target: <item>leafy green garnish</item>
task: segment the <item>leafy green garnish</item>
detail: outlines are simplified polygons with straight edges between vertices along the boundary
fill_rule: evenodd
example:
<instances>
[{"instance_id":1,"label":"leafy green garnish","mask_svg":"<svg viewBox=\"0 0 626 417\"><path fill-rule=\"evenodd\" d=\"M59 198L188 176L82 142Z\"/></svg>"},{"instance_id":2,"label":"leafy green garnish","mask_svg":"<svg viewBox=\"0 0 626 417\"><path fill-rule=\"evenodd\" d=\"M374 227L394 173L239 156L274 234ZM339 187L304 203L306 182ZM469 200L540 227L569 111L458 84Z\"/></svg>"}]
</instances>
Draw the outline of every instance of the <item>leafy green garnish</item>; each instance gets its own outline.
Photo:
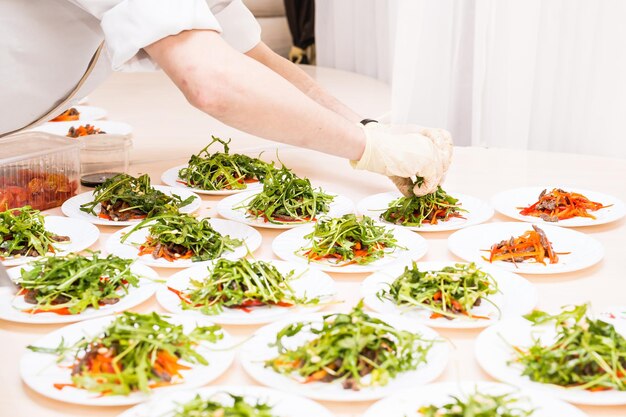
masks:
<instances>
[{"instance_id":1,"label":"leafy green garnish","mask_svg":"<svg viewBox=\"0 0 626 417\"><path fill-rule=\"evenodd\" d=\"M149 392L155 386L172 383L182 379L181 371L190 368L178 362L207 365L206 359L196 351L196 346L201 342L215 343L224 337L219 326L198 326L185 335L182 325L171 324L167 318L156 313L144 314L126 312L119 316L99 335L91 338L83 337L74 344L67 347L63 342L56 348L44 348L33 346L27 348L35 352L57 354L59 362L73 356L72 378L73 386L93 392L109 395L127 395L135 391Z\"/></svg>"},{"instance_id":2,"label":"leafy green garnish","mask_svg":"<svg viewBox=\"0 0 626 417\"><path fill-rule=\"evenodd\" d=\"M140 246L140 255L152 254L155 259L164 258L170 261L190 258L195 262L204 261L218 258L227 251L232 251L237 247L243 245L243 241L221 234L212 227L208 218L200 219L185 213L166 212L140 222L119 240L124 243L129 236L140 229L149 228L149 235L146 242Z\"/></svg>"},{"instance_id":3,"label":"leafy green garnish","mask_svg":"<svg viewBox=\"0 0 626 417\"><path fill-rule=\"evenodd\" d=\"M244 397L235 395L228 393L223 393L229 397L226 401L218 399L219 394L215 394L211 398L203 399L199 394L192 400L178 406L173 417L277 417L272 411L272 406L259 400L254 404L247 402Z\"/></svg>"},{"instance_id":4,"label":"leafy green garnish","mask_svg":"<svg viewBox=\"0 0 626 417\"><path fill-rule=\"evenodd\" d=\"M220 314L224 307L245 309L266 305L276 305L284 307L289 307L293 305L314 304L319 302L319 298L298 297L289 283L294 277L293 271L285 275L279 272L275 266L263 261L256 261L252 262L246 259L233 260L219 259L213 267L207 267L210 272L209 276L202 280L190 280L190 288L182 292L169 287L172 292L177 294L181 300L182 309L196 309L207 315Z\"/></svg>"},{"instance_id":5,"label":"leafy green garnish","mask_svg":"<svg viewBox=\"0 0 626 417\"><path fill-rule=\"evenodd\" d=\"M453 401L449 402L444 405L440 406L433 405L421 407L418 411L423 417L529 417L533 415L536 410L525 407L519 407L520 399L511 393L496 395L484 394L477 391L463 399L458 397L452 396Z\"/></svg>"},{"instance_id":6,"label":"leafy green garnish","mask_svg":"<svg viewBox=\"0 0 626 417\"><path fill-rule=\"evenodd\" d=\"M119 258L113 255L101 258L99 252L94 252L89 256L71 254L61 257L47 257L32 263L32 269L22 269L17 283L21 288L20 294L24 294L25 300L32 304L36 304L35 312L61 312L65 310L71 314L78 314L90 307L97 309L101 306L118 302L120 298L127 294L130 286L137 287L140 277L131 271L132 260Z\"/></svg>"},{"instance_id":7,"label":"leafy green garnish","mask_svg":"<svg viewBox=\"0 0 626 417\"><path fill-rule=\"evenodd\" d=\"M206 190L238 190L247 188L247 183L254 181L263 181L267 171L273 169L273 165L256 158L241 154L230 154L228 145L231 140L225 141L212 135L212 141L196 155L192 155L186 168L180 169L178 175L188 186ZM223 152L209 153L208 148L216 142L223 145Z\"/></svg>"},{"instance_id":8,"label":"leafy green garnish","mask_svg":"<svg viewBox=\"0 0 626 417\"><path fill-rule=\"evenodd\" d=\"M579 305L555 315L536 311L524 317L535 325L555 324L556 336L554 342L547 344L536 338L530 347L514 347L515 359L511 362L521 364L523 368L523 375L528 376L532 381L566 387L573 387L593 391L613 390L626 391L626 339L609 323L588 317L588 305Z\"/></svg>"},{"instance_id":9,"label":"leafy green garnish","mask_svg":"<svg viewBox=\"0 0 626 417\"><path fill-rule=\"evenodd\" d=\"M309 179L300 178L287 168L283 167L268 172L263 183L263 190L257 194L249 201L236 208L245 208L250 216L256 219L260 217L273 224L294 223L312 222L316 217L329 211L329 205L335 198L325 193L320 189L313 189Z\"/></svg>"},{"instance_id":10,"label":"leafy green garnish","mask_svg":"<svg viewBox=\"0 0 626 417\"><path fill-rule=\"evenodd\" d=\"M467 264L458 263L453 266L447 266L439 270L427 271L420 271L415 261L411 267L406 266L404 272L391 283L389 287L378 292L377 297L382 300L386 299L399 306L424 308L433 312L432 318L444 317L452 319L464 314L471 318L477 318L472 313L473 307L480 305L482 301L491 302L488 297L499 292L497 283L491 275L483 271L473 263Z\"/></svg>"},{"instance_id":11,"label":"leafy green garnish","mask_svg":"<svg viewBox=\"0 0 626 417\"><path fill-rule=\"evenodd\" d=\"M304 378L304 382L323 382L342 381L343 388L357 390L362 387L386 385L390 379L403 372L416 369L420 364L425 363L429 351L435 341L424 339L421 335L402 330L398 330L382 320L370 316L363 311L362 300L349 314L339 313L324 316L323 323L307 322L295 322L285 327L277 333L276 341L271 345L277 347L278 356L265 362L265 366L271 368L278 373L292 376L294 373ZM289 348L284 342L302 332L310 333L316 337L295 348ZM369 380L364 377L369 376Z\"/></svg>"},{"instance_id":12,"label":"leafy green garnish","mask_svg":"<svg viewBox=\"0 0 626 417\"><path fill-rule=\"evenodd\" d=\"M454 217L462 217L460 213L467 211L460 207L457 199L449 195L439 186L435 192L422 196L401 197L391 202L386 210L381 214L380 218L385 221L395 224L406 226L421 227L424 223L429 224L435 224L441 221L446 221Z\"/></svg>"},{"instance_id":13,"label":"leafy green garnish","mask_svg":"<svg viewBox=\"0 0 626 417\"><path fill-rule=\"evenodd\" d=\"M166 209L177 209L189 205L195 197L191 196L183 201L179 195L168 195L152 187L149 175L145 174L137 178L131 176L127 174L120 174L107 180L102 184L96 187L93 194L93 201L81 205L79 210L93 215L108 218L114 221L125 221L131 219L140 219L152 217ZM100 213L95 213L95 207L101 203Z\"/></svg>"},{"instance_id":14,"label":"leafy green garnish","mask_svg":"<svg viewBox=\"0 0 626 417\"><path fill-rule=\"evenodd\" d=\"M43 256L50 252L55 252L55 243L68 240L68 238L63 236L58 236L46 230L44 224L44 217L39 210L34 209L30 206L24 206L24 207L11 209L0 212L0 260L6 257L21 256Z\"/></svg>"},{"instance_id":15,"label":"leafy green garnish","mask_svg":"<svg viewBox=\"0 0 626 417\"><path fill-rule=\"evenodd\" d=\"M312 232L303 237L310 240L310 246L299 249L302 255L313 261L327 260L335 263L344 265L354 263L362 265L367 264L381 258L392 249L399 247L392 231L381 225L376 225L371 218L365 216L360 219L353 214L347 214L339 218L325 218L316 223Z\"/></svg>"}]
</instances>

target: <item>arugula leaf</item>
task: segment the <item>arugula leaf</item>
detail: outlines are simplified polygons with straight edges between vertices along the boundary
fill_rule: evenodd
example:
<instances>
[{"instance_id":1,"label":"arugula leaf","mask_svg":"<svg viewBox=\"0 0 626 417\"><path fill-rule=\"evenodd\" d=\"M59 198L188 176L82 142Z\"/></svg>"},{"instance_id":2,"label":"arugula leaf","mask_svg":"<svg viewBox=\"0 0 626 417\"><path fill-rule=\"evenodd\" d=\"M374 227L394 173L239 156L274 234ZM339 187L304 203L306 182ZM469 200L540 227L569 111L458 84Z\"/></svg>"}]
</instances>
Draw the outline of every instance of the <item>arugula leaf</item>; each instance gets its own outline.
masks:
<instances>
[{"instance_id":1,"label":"arugula leaf","mask_svg":"<svg viewBox=\"0 0 626 417\"><path fill-rule=\"evenodd\" d=\"M484 394L476 391L463 399L459 397L452 396L452 401L441 406L433 405L420 407L418 411L422 417L531 417L536 411L528 406L519 407L519 403L524 402L512 393L497 395Z\"/></svg>"},{"instance_id":2,"label":"arugula leaf","mask_svg":"<svg viewBox=\"0 0 626 417\"><path fill-rule=\"evenodd\" d=\"M195 197L191 196L184 200L178 195L168 195L152 187L149 175L145 174L137 178L131 176L127 174L120 174L107 180L95 188L93 201L81 205L80 210L93 215L116 221L123 221L131 219L137 219L150 218L166 210L177 210L190 204ZM95 208L99 203L101 206L100 213L95 213Z\"/></svg>"},{"instance_id":3,"label":"arugula leaf","mask_svg":"<svg viewBox=\"0 0 626 417\"><path fill-rule=\"evenodd\" d=\"M212 141L196 155L192 155L186 168L180 169L178 175L188 186L205 190L237 190L247 188L247 183L255 181L263 181L268 171L273 170L273 164L241 154L229 154L229 147L230 139L226 141L212 135ZM216 152L212 154L207 149L217 142L223 146L223 152Z\"/></svg>"},{"instance_id":4,"label":"arugula leaf","mask_svg":"<svg viewBox=\"0 0 626 417\"><path fill-rule=\"evenodd\" d=\"M362 300L349 314L339 313L324 316L323 323L305 322L296 322L288 325L278 332L275 342L271 346L277 346L278 356L266 361L264 365L278 373L290 376L297 375L305 382L324 382L341 381L344 388L357 390L367 386L383 386L400 373L415 369L426 361L427 356L435 340L424 339L421 335L402 330L398 330L382 320L370 316L363 311ZM310 333L316 337L294 348L287 347L286 340L301 332Z\"/></svg>"},{"instance_id":5,"label":"arugula leaf","mask_svg":"<svg viewBox=\"0 0 626 417\"><path fill-rule=\"evenodd\" d=\"M310 180L297 177L290 169L284 168L268 171L263 183L263 190L257 194L249 201L235 208L245 208L252 218L262 218L268 222L276 224L309 222L315 220L318 215L328 213L330 204L335 198L325 193L320 189L314 189L311 185Z\"/></svg>"},{"instance_id":6,"label":"arugula leaf","mask_svg":"<svg viewBox=\"0 0 626 417\"><path fill-rule=\"evenodd\" d=\"M316 223L313 231L303 237L310 240L310 246L300 248L300 253L311 261L331 260L339 264L346 265L356 263L361 265L368 264L382 257L391 250L399 247L392 231L380 225L375 224L373 220L366 216L359 218L352 214L347 214L339 218L325 218Z\"/></svg>"},{"instance_id":7,"label":"arugula leaf","mask_svg":"<svg viewBox=\"0 0 626 417\"><path fill-rule=\"evenodd\" d=\"M414 227L420 227L424 224L436 224L440 221L446 221L452 218L461 218L461 212L467 212L460 207L459 200L449 195L439 186L435 192L422 196L401 197L389 203L389 207L381 214L380 218L385 221L395 224Z\"/></svg>"},{"instance_id":8,"label":"arugula leaf","mask_svg":"<svg viewBox=\"0 0 626 417\"><path fill-rule=\"evenodd\" d=\"M295 305L319 304L319 298L298 297L289 283L295 278L293 271L285 275L281 274L273 264L262 261L256 261L252 262L246 259L233 260L219 259L214 266L207 268L210 272L208 276L201 280L191 280L189 289L182 291L168 288L179 296L182 308L198 310L207 315L219 314L225 308L238 308L248 312L250 308L267 305L275 305L283 307L289 307Z\"/></svg>"},{"instance_id":9,"label":"arugula leaf","mask_svg":"<svg viewBox=\"0 0 626 417\"><path fill-rule=\"evenodd\" d=\"M433 311L431 318L444 317L450 319L463 315L473 318L484 318L472 314L472 309L484 301L491 302L488 297L499 292L498 285L491 275L483 271L473 263L467 264L460 263L437 270L429 271L420 271L415 261L411 267L405 267L404 272L400 275L386 288L377 293L377 298L388 300L399 306L424 308Z\"/></svg>"},{"instance_id":10,"label":"arugula leaf","mask_svg":"<svg viewBox=\"0 0 626 417\"><path fill-rule=\"evenodd\" d=\"M45 229L44 222L44 217L39 210L34 209L30 206L24 206L24 207L11 209L0 212L0 260L6 257L21 256L43 256L50 252L55 253L55 243L70 240L65 236L59 236L52 233Z\"/></svg>"},{"instance_id":11,"label":"arugula leaf","mask_svg":"<svg viewBox=\"0 0 626 417\"><path fill-rule=\"evenodd\" d=\"M535 326L553 323L556 333L555 341L546 344L537 337L529 347L514 346L515 358L509 363L522 365L522 374L537 382L593 391L615 390L626 391L626 339L609 323L588 316L588 305L579 305L555 315L551 315L543 312L534 312L526 316Z\"/></svg>"},{"instance_id":12,"label":"arugula leaf","mask_svg":"<svg viewBox=\"0 0 626 417\"><path fill-rule=\"evenodd\" d=\"M182 325L171 324L167 318L156 313L144 314L124 312L105 328L101 334L91 338L83 337L70 347L62 343L55 349L46 349L35 346L27 346L33 352L56 354L60 362L68 356L73 356L72 379L72 386L105 395L127 395L136 391L148 392L154 387L174 383L184 377L180 372L190 368L179 361L207 365L206 359L196 351L196 346L201 342L215 343L223 338L220 326L198 326L191 332L185 335Z\"/></svg>"},{"instance_id":13,"label":"arugula leaf","mask_svg":"<svg viewBox=\"0 0 626 417\"><path fill-rule=\"evenodd\" d=\"M28 270L22 269L17 283L21 288L20 294L24 294L26 301L37 306L29 311L33 313L46 312L56 312L60 314L78 314L90 307L98 309L103 305L117 303L121 297L125 296L131 286L138 287L140 277L131 271L132 260L124 259L111 255L101 258L99 252L93 252L88 256L72 254L61 257L46 257L31 264L32 268Z\"/></svg>"},{"instance_id":14,"label":"arugula leaf","mask_svg":"<svg viewBox=\"0 0 626 417\"><path fill-rule=\"evenodd\" d=\"M140 229L149 228L149 235L146 242L140 246L140 255L151 254L157 259L162 257L170 261L190 258L195 262L215 259L228 251L232 251L237 247L243 245L243 241L220 233L211 226L208 218L200 219L188 214L169 211L142 221L121 238L121 243L125 242L128 237Z\"/></svg>"},{"instance_id":15,"label":"arugula leaf","mask_svg":"<svg viewBox=\"0 0 626 417\"><path fill-rule=\"evenodd\" d=\"M253 404L246 401L244 397L228 393L217 393L206 399L197 394L192 400L178 406L173 417L277 417L272 411L273 407L259 400ZM228 398L222 399L225 394Z\"/></svg>"}]
</instances>

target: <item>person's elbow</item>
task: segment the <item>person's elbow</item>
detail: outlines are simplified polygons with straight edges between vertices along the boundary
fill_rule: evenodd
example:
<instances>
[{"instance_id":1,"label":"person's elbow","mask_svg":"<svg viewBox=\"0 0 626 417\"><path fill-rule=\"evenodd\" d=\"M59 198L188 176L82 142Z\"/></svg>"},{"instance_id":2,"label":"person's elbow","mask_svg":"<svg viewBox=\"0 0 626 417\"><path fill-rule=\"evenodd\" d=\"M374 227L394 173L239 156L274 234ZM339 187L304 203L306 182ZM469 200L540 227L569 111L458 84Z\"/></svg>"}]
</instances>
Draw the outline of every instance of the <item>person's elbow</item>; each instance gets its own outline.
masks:
<instances>
[{"instance_id":1,"label":"person's elbow","mask_svg":"<svg viewBox=\"0 0 626 417\"><path fill-rule=\"evenodd\" d=\"M194 107L214 117L219 119L226 115L232 108L234 95L237 93L237 89L232 80L230 75L225 71L218 70L213 72L208 76L199 77L195 80L190 79L182 84L181 89L188 102Z\"/></svg>"}]
</instances>

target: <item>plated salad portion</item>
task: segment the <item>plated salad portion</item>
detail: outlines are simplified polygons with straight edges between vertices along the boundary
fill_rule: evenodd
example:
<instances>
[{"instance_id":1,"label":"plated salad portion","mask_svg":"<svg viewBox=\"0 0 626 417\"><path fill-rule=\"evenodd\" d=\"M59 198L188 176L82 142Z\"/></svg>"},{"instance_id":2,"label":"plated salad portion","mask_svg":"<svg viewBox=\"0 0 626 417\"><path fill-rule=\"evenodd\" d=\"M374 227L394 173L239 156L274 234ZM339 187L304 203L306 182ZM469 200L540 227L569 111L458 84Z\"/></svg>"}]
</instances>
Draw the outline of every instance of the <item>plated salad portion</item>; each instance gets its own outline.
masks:
<instances>
[{"instance_id":1,"label":"plated salad portion","mask_svg":"<svg viewBox=\"0 0 626 417\"><path fill-rule=\"evenodd\" d=\"M527 402L512 393L496 394L486 394L475 390L474 392L463 397L452 397L452 400L442 405L432 405L419 407L418 416L429 417L530 417L535 414L535 410L527 404Z\"/></svg>"},{"instance_id":2,"label":"plated salad portion","mask_svg":"<svg viewBox=\"0 0 626 417\"><path fill-rule=\"evenodd\" d=\"M321 215L328 213L330 208L329 204L335 200L333 196L325 193L320 189L313 188L309 179L297 177L290 169L284 168L268 171L263 181L263 190L256 194L248 201L242 204L239 208L245 209L251 218L261 218L266 222L277 224L292 223L304 223L314 221Z\"/></svg>"},{"instance_id":3,"label":"plated salad portion","mask_svg":"<svg viewBox=\"0 0 626 417\"><path fill-rule=\"evenodd\" d=\"M273 412L274 406L261 400L251 401L247 400L244 396L227 393L216 393L211 397L207 398L197 395L190 401L178 405L174 412L173 417L280 417ZM224 399L225 395L228 398Z\"/></svg>"},{"instance_id":4,"label":"plated salad portion","mask_svg":"<svg viewBox=\"0 0 626 417\"><path fill-rule=\"evenodd\" d=\"M420 227L424 224L436 224L442 221L446 221L452 218L463 218L462 213L466 211L460 205L458 200L447 193L439 186L435 192L422 196L403 196L389 203L389 207L379 216L383 220L395 224L406 226Z\"/></svg>"},{"instance_id":5,"label":"plated salad portion","mask_svg":"<svg viewBox=\"0 0 626 417\"><path fill-rule=\"evenodd\" d=\"M85 136L101 134L106 134L107 132L100 129L90 124L84 124L86 125L81 125L77 127L71 126L68 131L66 136L72 138L77 138Z\"/></svg>"},{"instance_id":6,"label":"plated salad portion","mask_svg":"<svg viewBox=\"0 0 626 417\"><path fill-rule=\"evenodd\" d=\"M490 274L483 271L473 263L467 264L460 263L437 270L420 271L417 265L414 261L412 266L405 267L404 272L400 275L386 288L377 293L377 298L388 300L400 307L413 308L423 308L431 311L430 319L445 318L451 320L463 316L475 319L488 319L490 318L473 314L472 310L485 302L490 303L498 309L497 305L489 298L499 292L498 284Z\"/></svg>"},{"instance_id":7,"label":"plated salad portion","mask_svg":"<svg viewBox=\"0 0 626 417\"><path fill-rule=\"evenodd\" d=\"M230 140L226 141L212 135L212 141L196 155L192 155L187 166L178 171L179 182L187 186L204 190L218 191L223 190L242 190L247 188L247 184L263 180L268 171L274 169L273 165L256 158L241 154L230 154L229 147ZM208 148L215 143L223 145L223 152L209 153Z\"/></svg>"},{"instance_id":8,"label":"plated salad portion","mask_svg":"<svg viewBox=\"0 0 626 417\"><path fill-rule=\"evenodd\" d=\"M265 367L304 383L317 382L326 383L339 382L346 390L358 390L365 387L383 386L400 373L413 370L425 363L429 351L436 340L426 339L419 334L404 330L398 330L386 322L364 313L362 301L349 313L339 313L323 316L323 323L307 322L295 322L288 325L278 332L274 344L278 353L276 357L266 360ZM300 333L309 333L313 336L297 347L289 340Z\"/></svg>"},{"instance_id":9,"label":"plated salad portion","mask_svg":"<svg viewBox=\"0 0 626 417\"><path fill-rule=\"evenodd\" d=\"M188 333L184 331L183 325L174 324L165 316L156 313L144 314L125 312L110 322L102 332L92 337L83 336L73 344L66 345L64 340L55 348L27 346L33 352L57 355L59 365L71 360L71 383L62 383L54 384L56 389L61 390L71 387L106 396L115 395L128 395L134 392L149 392L153 388L178 384L184 382L184 372L190 370L195 364L208 365L207 359L197 351L201 343L217 343L224 336L218 325L198 326Z\"/></svg>"},{"instance_id":10,"label":"plated salad portion","mask_svg":"<svg viewBox=\"0 0 626 417\"><path fill-rule=\"evenodd\" d=\"M297 305L314 305L319 303L321 299L297 296L289 281L297 278L292 270L286 274L281 273L276 267L266 261L250 261L244 258L236 260L219 259L213 266L208 268L209 273L207 277L202 280L189 280L190 288L182 291L171 287L167 287L180 298L182 309L200 310L203 314L212 315L221 313L224 308L237 309L248 312L257 307L268 306L291 307Z\"/></svg>"},{"instance_id":11,"label":"plated salad portion","mask_svg":"<svg viewBox=\"0 0 626 417\"><path fill-rule=\"evenodd\" d=\"M549 325L553 326L556 334L554 340L548 341L535 338L530 346L514 346L514 357L510 363L522 366L522 373L533 381L545 384L554 384L562 387L584 389L592 392L609 390L626 391L626 338L616 330L615 325L590 317L587 305L579 305L555 315L540 311L535 311L525 316L534 326Z\"/></svg>"},{"instance_id":12,"label":"plated salad portion","mask_svg":"<svg viewBox=\"0 0 626 417\"><path fill-rule=\"evenodd\" d=\"M22 312L34 314L50 312L62 315L70 315L79 314L89 308L98 309L102 306L115 304L119 302L121 298L128 294L130 287L137 287L141 277L131 270L132 261L120 258L113 255L102 257L99 252L94 252L87 256L69 254L65 256L46 257L30 264L28 269L23 268L19 277L16 282L20 289L16 296L23 296L25 302L34 306Z\"/></svg>"},{"instance_id":13,"label":"plated salad portion","mask_svg":"<svg viewBox=\"0 0 626 417\"><path fill-rule=\"evenodd\" d=\"M220 233L212 227L208 218L200 219L188 214L172 211L168 211L144 220L135 226L120 239L122 243L137 230L148 229L146 240L139 248L139 255L151 255L155 259L162 258L171 262L181 259L190 259L195 262L204 261L217 258L226 252L243 245L243 241Z\"/></svg>"},{"instance_id":14,"label":"plated salad portion","mask_svg":"<svg viewBox=\"0 0 626 417\"><path fill-rule=\"evenodd\" d=\"M311 244L299 249L299 253L310 261L317 261L330 262L339 266L354 264L365 265L373 262L399 247L392 231L379 224L374 223L371 218L366 216L359 218L353 214L347 214L339 218L325 218L316 223L312 232L304 236Z\"/></svg>"},{"instance_id":15,"label":"plated salad portion","mask_svg":"<svg viewBox=\"0 0 626 417\"><path fill-rule=\"evenodd\" d=\"M545 265L547 260L550 264L556 264L559 259L558 255L554 250L544 231L533 224L532 229L517 237L512 237L508 240L504 240L491 246L489 257L482 257L486 260L491 263L498 261L510 262L514 264L532 260L538 263Z\"/></svg>"},{"instance_id":16,"label":"plated salad portion","mask_svg":"<svg viewBox=\"0 0 626 417\"><path fill-rule=\"evenodd\" d=\"M565 191L559 188L555 188L548 192L545 188L540 194L537 201L530 206L521 208L520 213L521 215L538 217L547 222L555 222L576 217L587 217L593 219L597 218L588 211L595 211L611 206L606 206L601 203L592 201L580 193Z\"/></svg>"},{"instance_id":17,"label":"plated salad portion","mask_svg":"<svg viewBox=\"0 0 626 417\"><path fill-rule=\"evenodd\" d=\"M75 121L80 119L80 112L74 107L72 107L50 120L50 122Z\"/></svg>"},{"instance_id":18,"label":"plated salad portion","mask_svg":"<svg viewBox=\"0 0 626 417\"><path fill-rule=\"evenodd\" d=\"M152 187L149 175L145 174L137 178L126 174L120 174L109 179L102 184L97 186L93 194L93 200L80 206L80 210L106 220L117 221L123 221L148 218L152 217L167 209L179 209L190 204L197 197L191 196L184 200L178 195L168 195ZM100 211L96 212L97 206L100 206Z\"/></svg>"},{"instance_id":19,"label":"plated salad portion","mask_svg":"<svg viewBox=\"0 0 626 417\"><path fill-rule=\"evenodd\" d=\"M67 236L58 235L46 230L44 223L44 217L39 210L36 210L29 206L25 206L20 208L11 209L0 212L0 260L13 257L39 256L43 256L49 253L55 253L57 249L54 244L61 242L67 242L71 239Z\"/></svg>"}]
</instances>

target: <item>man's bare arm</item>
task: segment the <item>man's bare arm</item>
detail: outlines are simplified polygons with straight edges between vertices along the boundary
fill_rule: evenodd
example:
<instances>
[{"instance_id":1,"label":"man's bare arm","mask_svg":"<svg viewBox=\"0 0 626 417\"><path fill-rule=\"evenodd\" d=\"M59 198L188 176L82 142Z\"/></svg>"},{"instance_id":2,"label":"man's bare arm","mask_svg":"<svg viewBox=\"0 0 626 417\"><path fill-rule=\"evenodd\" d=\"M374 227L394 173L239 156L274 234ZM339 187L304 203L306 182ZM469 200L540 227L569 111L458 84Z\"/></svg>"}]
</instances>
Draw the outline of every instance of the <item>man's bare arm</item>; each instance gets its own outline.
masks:
<instances>
[{"instance_id":1,"label":"man's bare arm","mask_svg":"<svg viewBox=\"0 0 626 417\"><path fill-rule=\"evenodd\" d=\"M363 131L358 125L315 101L309 97L284 78L257 61L232 49L217 32L206 30L190 30L162 39L144 48L179 88L191 104L221 121L233 127L261 137L355 160L360 158L364 151L366 139Z\"/></svg>"},{"instance_id":2,"label":"man's bare arm","mask_svg":"<svg viewBox=\"0 0 626 417\"><path fill-rule=\"evenodd\" d=\"M288 60L273 52L265 43L261 42L246 54L265 65L283 77L308 96L323 106L342 116L348 120L355 123L364 119L356 113L327 92L299 67Z\"/></svg>"}]
</instances>

